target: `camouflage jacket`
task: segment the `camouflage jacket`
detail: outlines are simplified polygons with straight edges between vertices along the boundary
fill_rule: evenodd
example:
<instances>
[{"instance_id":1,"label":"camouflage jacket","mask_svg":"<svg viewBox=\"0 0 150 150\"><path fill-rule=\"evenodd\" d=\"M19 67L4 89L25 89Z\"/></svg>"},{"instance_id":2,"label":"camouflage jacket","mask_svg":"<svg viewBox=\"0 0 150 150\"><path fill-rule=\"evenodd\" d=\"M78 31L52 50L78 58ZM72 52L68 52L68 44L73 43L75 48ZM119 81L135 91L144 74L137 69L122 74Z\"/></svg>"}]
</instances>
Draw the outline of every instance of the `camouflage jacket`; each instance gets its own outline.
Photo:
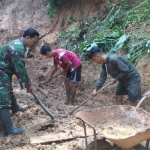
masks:
<instances>
[{"instance_id":1,"label":"camouflage jacket","mask_svg":"<svg viewBox=\"0 0 150 150\"><path fill-rule=\"evenodd\" d=\"M23 60L24 60L26 48L24 42L23 38L19 38L19 39L14 40L10 42L5 45L4 45L0 51L0 71L9 76L16 75L22 89L25 88L29 87L31 84L30 80L28 76L27 69L26 71L25 65ZM6 78L0 74L1 81L6 80L1 78Z\"/></svg>"}]
</instances>

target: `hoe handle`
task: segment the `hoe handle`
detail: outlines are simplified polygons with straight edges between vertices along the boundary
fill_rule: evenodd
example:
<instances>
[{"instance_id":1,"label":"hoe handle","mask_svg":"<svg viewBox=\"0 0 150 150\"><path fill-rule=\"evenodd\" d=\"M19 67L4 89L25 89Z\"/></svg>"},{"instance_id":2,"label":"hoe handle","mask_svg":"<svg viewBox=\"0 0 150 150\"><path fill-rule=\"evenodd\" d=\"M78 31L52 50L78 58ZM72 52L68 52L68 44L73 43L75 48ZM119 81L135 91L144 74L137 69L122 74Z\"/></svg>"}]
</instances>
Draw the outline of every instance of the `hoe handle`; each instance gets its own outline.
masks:
<instances>
[{"instance_id":1,"label":"hoe handle","mask_svg":"<svg viewBox=\"0 0 150 150\"><path fill-rule=\"evenodd\" d=\"M69 113L70 115L76 110L88 101L94 96L91 96L82 103L74 109ZM98 93L104 89L112 83L109 83L107 84L98 91L96 92Z\"/></svg>"},{"instance_id":2,"label":"hoe handle","mask_svg":"<svg viewBox=\"0 0 150 150\"><path fill-rule=\"evenodd\" d=\"M144 96L139 102L136 107L137 108L139 108L141 104L147 97L148 96Z\"/></svg>"}]
</instances>

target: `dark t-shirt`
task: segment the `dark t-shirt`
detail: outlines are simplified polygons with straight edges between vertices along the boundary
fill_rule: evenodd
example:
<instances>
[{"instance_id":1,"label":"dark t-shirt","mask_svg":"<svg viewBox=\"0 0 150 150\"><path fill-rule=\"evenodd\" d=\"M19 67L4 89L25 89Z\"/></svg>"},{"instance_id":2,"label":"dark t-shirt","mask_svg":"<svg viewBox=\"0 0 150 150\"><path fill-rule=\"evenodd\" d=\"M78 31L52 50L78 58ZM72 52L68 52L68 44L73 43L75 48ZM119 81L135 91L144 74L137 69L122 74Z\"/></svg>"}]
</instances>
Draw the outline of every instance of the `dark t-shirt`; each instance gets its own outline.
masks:
<instances>
[{"instance_id":1,"label":"dark t-shirt","mask_svg":"<svg viewBox=\"0 0 150 150\"><path fill-rule=\"evenodd\" d=\"M125 84L132 83L140 81L140 75L132 63L126 59L120 56L115 54L110 54L112 55L107 55L107 59L106 63L104 63L103 62L101 71L100 76L95 87L98 90L102 87L105 82L106 79L108 74L112 77L117 79L120 83Z\"/></svg>"}]
</instances>

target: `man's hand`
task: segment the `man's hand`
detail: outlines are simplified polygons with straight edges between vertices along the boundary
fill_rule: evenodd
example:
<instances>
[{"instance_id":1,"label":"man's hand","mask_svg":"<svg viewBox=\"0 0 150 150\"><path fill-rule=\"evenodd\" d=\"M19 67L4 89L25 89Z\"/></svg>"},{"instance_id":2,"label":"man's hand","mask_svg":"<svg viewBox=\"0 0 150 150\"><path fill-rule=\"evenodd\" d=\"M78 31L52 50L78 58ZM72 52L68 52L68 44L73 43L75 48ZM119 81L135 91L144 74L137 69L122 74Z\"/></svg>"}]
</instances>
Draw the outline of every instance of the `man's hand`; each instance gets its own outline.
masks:
<instances>
[{"instance_id":1,"label":"man's hand","mask_svg":"<svg viewBox=\"0 0 150 150\"><path fill-rule=\"evenodd\" d=\"M150 96L150 91L147 92L143 95L146 96L149 98Z\"/></svg>"},{"instance_id":2,"label":"man's hand","mask_svg":"<svg viewBox=\"0 0 150 150\"><path fill-rule=\"evenodd\" d=\"M91 94L92 96L96 96L97 94L97 92L95 88Z\"/></svg>"},{"instance_id":3,"label":"man's hand","mask_svg":"<svg viewBox=\"0 0 150 150\"><path fill-rule=\"evenodd\" d=\"M33 93L33 91L32 86L31 86L27 88L27 93Z\"/></svg>"},{"instance_id":4,"label":"man's hand","mask_svg":"<svg viewBox=\"0 0 150 150\"><path fill-rule=\"evenodd\" d=\"M115 84L117 81L117 79L111 79L111 84Z\"/></svg>"}]
</instances>

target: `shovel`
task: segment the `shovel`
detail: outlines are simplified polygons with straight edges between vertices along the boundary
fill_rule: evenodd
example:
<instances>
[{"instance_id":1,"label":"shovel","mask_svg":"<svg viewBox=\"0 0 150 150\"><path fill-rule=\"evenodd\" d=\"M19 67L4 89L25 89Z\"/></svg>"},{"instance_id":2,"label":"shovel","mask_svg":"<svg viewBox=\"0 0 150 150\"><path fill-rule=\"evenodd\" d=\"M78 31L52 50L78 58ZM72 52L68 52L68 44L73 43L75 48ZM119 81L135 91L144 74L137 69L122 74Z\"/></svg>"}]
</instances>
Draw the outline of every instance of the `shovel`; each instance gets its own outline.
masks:
<instances>
[{"instance_id":1,"label":"shovel","mask_svg":"<svg viewBox=\"0 0 150 150\"><path fill-rule=\"evenodd\" d=\"M91 96L82 103L70 112L69 113L70 115L76 110L88 101L94 96ZM107 84L98 91L96 92L98 93L104 89L112 83L109 83Z\"/></svg>"},{"instance_id":2,"label":"shovel","mask_svg":"<svg viewBox=\"0 0 150 150\"><path fill-rule=\"evenodd\" d=\"M46 109L44 105L41 101L42 100L38 99L38 97L34 94L36 93L32 93L32 94L38 103L43 109L51 118L53 120L55 120L54 115Z\"/></svg>"},{"instance_id":3,"label":"shovel","mask_svg":"<svg viewBox=\"0 0 150 150\"><path fill-rule=\"evenodd\" d=\"M60 75L62 74L57 74L57 75L52 77L45 81L40 82L39 85L44 84L59 76Z\"/></svg>"}]
</instances>

